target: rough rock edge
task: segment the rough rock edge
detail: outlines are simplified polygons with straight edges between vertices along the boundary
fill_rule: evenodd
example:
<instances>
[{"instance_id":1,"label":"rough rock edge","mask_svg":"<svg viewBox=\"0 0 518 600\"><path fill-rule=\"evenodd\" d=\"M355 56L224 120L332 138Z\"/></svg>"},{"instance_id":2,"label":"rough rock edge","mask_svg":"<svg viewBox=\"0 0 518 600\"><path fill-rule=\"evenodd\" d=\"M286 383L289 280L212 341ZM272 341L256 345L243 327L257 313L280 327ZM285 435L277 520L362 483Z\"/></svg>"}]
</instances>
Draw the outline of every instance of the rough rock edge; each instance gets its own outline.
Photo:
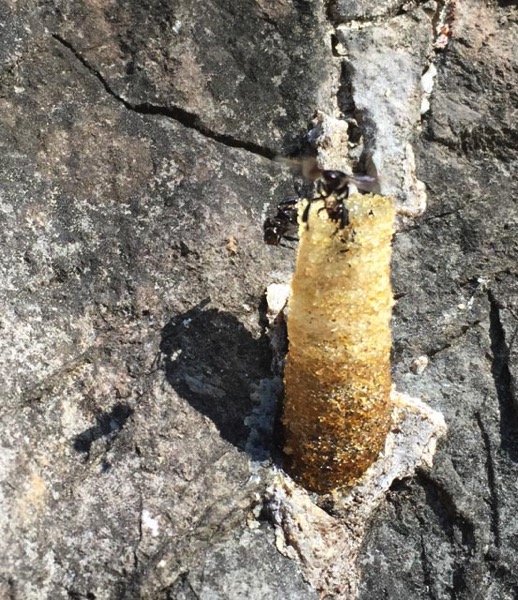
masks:
<instances>
[{"instance_id":1,"label":"rough rock edge","mask_svg":"<svg viewBox=\"0 0 518 600\"><path fill-rule=\"evenodd\" d=\"M395 480L411 476L420 465L431 466L438 438L446 434L446 425L442 414L432 409L418 399L394 391L392 397L395 405L393 415L394 425L387 438L384 452L355 487L343 495L337 492L332 496L333 507L331 515L316 504L313 496L297 485L285 474L279 472L277 482L268 488L266 496L270 515L275 528L276 546L282 554L298 562L307 581L324 596L339 597L345 600L351 600L357 597L360 578L360 571L356 562L370 518Z\"/></svg>"},{"instance_id":2,"label":"rough rock edge","mask_svg":"<svg viewBox=\"0 0 518 600\"><path fill-rule=\"evenodd\" d=\"M321 111L317 111L311 123L311 128L308 134L308 141L316 148L317 154L317 161L321 169L335 169L348 173L352 173L352 165L348 158L348 152L343 149L347 149L349 141L347 121L330 116Z\"/></svg>"}]
</instances>

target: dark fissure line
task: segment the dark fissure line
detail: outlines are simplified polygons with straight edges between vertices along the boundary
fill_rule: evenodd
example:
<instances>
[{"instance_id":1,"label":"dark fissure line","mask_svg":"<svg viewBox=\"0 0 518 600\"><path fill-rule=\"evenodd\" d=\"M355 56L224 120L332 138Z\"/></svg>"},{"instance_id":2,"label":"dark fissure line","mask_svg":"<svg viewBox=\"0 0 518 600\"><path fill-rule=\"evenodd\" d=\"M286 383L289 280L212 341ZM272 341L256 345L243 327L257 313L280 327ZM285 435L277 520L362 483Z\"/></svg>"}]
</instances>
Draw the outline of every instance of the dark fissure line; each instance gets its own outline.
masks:
<instances>
[{"instance_id":1,"label":"dark fissure line","mask_svg":"<svg viewBox=\"0 0 518 600\"><path fill-rule=\"evenodd\" d=\"M512 385L512 379L509 367L509 348L506 342L505 333L501 319L499 306L491 291L487 291L490 305L490 322L489 333L491 342L492 362L491 371L499 403L500 413L500 426L501 448L508 453L511 460L518 463L518 413Z\"/></svg>"},{"instance_id":2,"label":"dark fissure line","mask_svg":"<svg viewBox=\"0 0 518 600\"><path fill-rule=\"evenodd\" d=\"M428 597L432 600L437 600L433 585L434 578L431 568L430 560L427 554L423 533L421 531L420 539L421 553L421 563L423 571L423 576L424 582L428 592Z\"/></svg>"},{"instance_id":3,"label":"dark fissure line","mask_svg":"<svg viewBox=\"0 0 518 600\"><path fill-rule=\"evenodd\" d=\"M448 341L444 343L440 346L431 349L427 351L427 356L432 357L439 353L452 347L454 342L465 335L469 330L475 328L480 324L480 320L476 320L471 323L467 325L464 325L461 327L459 332L449 337Z\"/></svg>"},{"instance_id":4,"label":"dark fissure line","mask_svg":"<svg viewBox=\"0 0 518 600\"><path fill-rule=\"evenodd\" d=\"M108 94L122 104L127 109L141 115L157 115L172 119L184 126L194 130L208 138L232 148L242 149L267 159L272 160L279 154L273 149L261 146L252 142L243 141L226 134L219 133L209 128L202 123L197 115L181 108L156 105L146 102L138 104L131 103L115 93L106 80L75 48L72 44L57 34L52 34L53 39L69 50L80 63L91 73L96 77Z\"/></svg>"},{"instance_id":5,"label":"dark fissure line","mask_svg":"<svg viewBox=\"0 0 518 600\"><path fill-rule=\"evenodd\" d=\"M482 419L480 412L476 412L475 416L482 438L486 455L486 468L489 491L490 491L491 527L496 546L500 547L501 542L500 533L500 507L498 491L496 481L496 477L495 466L491 446L490 439Z\"/></svg>"}]
</instances>

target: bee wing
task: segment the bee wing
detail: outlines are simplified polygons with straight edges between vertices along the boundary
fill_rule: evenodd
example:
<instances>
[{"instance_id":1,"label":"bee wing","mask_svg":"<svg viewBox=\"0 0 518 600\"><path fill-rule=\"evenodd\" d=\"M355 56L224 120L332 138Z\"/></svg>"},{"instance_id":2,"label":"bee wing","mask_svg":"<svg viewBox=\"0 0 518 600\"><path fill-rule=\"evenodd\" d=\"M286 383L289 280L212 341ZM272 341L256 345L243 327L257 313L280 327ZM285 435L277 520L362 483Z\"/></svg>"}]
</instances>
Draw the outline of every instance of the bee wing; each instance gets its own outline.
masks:
<instances>
[{"instance_id":1,"label":"bee wing","mask_svg":"<svg viewBox=\"0 0 518 600\"><path fill-rule=\"evenodd\" d=\"M288 166L299 175L301 175L306 181L315 181L320 177L323 171L319 166L315 157L303 157L299 159L292 158L288 158L281 156L277 156L274 160L279 163Z\"/></svg>"},{"instance_id":2,"label":"bee wing","mask_svg":"<svg viewBox=\"0 0 518 600\"><path fill-rule=\"evenodd\" d=\"M313 182L321 178L325 170L319 167L315 157L289 158L281 156L277 156L274 160L279 163L288 166L307 181ZM348 181L359 189L366 192L379 193L379 180L377 177L368 175L357 175L347 174Z\"/></svg>"},{"instance_id":3,"label":"bee wing","mask_svg":"<svg viewBox=\"0 0 518 600\"><path fill-rule=\"evenodd\" d=\"M288 207L293 207L299 202L300 198L298 196L296 197L287 197L280 201L278 205L278 210L282 210Z\"/></svg>"},{"instance_id":4,"label":"bee wing","mask_svg":"<svg viewBox=\"0 0 518 600\"><path fill-rule=\"evenodd\" d=\"M348 177L350 183L356 186L360 190L375 193L379 191L379 180L377 177L366 175L352 175Z\"/></svg>"}]
</instances>

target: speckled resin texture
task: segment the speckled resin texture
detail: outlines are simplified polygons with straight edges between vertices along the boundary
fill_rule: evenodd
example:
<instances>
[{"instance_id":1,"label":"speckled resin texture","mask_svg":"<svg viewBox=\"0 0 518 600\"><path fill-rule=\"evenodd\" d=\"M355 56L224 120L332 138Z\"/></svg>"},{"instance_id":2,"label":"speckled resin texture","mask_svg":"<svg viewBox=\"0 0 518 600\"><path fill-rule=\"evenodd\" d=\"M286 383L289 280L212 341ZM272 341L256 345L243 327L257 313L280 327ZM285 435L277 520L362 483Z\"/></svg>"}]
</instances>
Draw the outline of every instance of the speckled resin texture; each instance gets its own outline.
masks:
<instances>
[{"instance_id":1,"label":"speckled resin texture","mask_svg":"<svg viewBox=\"0 0 518 600\"><path fill-rule=\"evenodd\" d=\"M288 321L289 350L285 371L285 396L282 421L284 440L285 466L290 475L307 489L322 493L349 486L357 480L380 454L391 423L390 324L393 301L390 279L390 263L395 211L390 197L354 194L345 202L349 213L349 223L343 230L330 220L322 202L312 202L308 223L301 223L299 232L300 242L289 304ZM304 209L305 201L299 207L299 216Z\"/></svg>"}]
</instances>

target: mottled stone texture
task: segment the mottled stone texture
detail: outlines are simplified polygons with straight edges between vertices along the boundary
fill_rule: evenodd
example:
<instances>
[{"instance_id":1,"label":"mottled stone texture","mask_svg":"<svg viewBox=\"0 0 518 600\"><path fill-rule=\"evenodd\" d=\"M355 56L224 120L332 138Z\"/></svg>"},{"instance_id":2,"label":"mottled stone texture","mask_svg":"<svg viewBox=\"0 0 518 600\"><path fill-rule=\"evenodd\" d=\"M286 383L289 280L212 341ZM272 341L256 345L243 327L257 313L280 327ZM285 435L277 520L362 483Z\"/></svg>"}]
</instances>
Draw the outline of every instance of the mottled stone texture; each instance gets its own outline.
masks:
<instances>
[{"instance_id":1,"label":"mottled stone texture","mask_svg":"<svg viewBox=\"0 0 518 600\"><path fill-rule=\"evenodd\" d=\"M363 163L383 158L394 187L400 150L413 142L419 177L428 185L428 211L396 238L394 268L395 305L393 375L400 389L422 397L445 414L450 433L436 457L435 469L393 487L363 549L361 598L511 599L518 594L516 346L518 223L514 174L518 155L515 108L517 104L516 7L509 2L458 1L451 43L438 55L433 49L434 3L389 3L384 15L364 14L362 26L381 29L335 36L333 8L315 0L177 2L8 0L0 3L0 390L0 596L10 600L248 598L316 598L293 563L276 553L269 524L245 530L247 516L264 489L246 447L254 386L270 374L270 354L261 316L262 289L290 269L295 254L290 249L264 247L260 228L266 206L293 192L289 176L270 160L275 151L290 152L304 139L306 123L318 107L357 120L349 129L354 143L364 133ZM417 101L420 75L434 57L438 73L429 112L420 120ZM369 95L366 78L382 71L391 83L403 72L404 81L385 96ZM426 353L430 365L420 376L409 370L413 359Z\"/></svg>"},{"instance_id":2,"label":"mottled stone texture","mask_svg":"<svg viewBox=\"0 0 518 600\"><path fill-rule=\"evenodd\" d=\"M511 599L518 594L518 528L514 515L518 507L518 437L516 337L518 322L517 266L518 248L518 224L516 174L518 162L518 133L514 116L518 100L517 57L518 14L513 3L500 2L490 7L475 1L458 3L453 38L437 63L439 72L429 114L424 117L416 149L420 177L428 185L429 205L423 218L396 238L394 264L394 286L397 299L394 323L394 351L395 381L399 388L417 394L444 413L450 432L434 460L434 470L394 487L376 521L363 554L362 600L374 598ZM421 376L408 370L413 358L427 354L431 363Z\"/></svg>"},{"instance_id":3,"label":"mottled stone texture","mask_svg":"<svg viewBox=\"0 0 518 600\"><path fill-rule=\"evenodd\" d=\"M406 4L405 0L336 0L330 4L330 13L333 19L338 22L345 23L352 20L367 21L384 16L394 15Z\"/></svg>"},{"instance_id":4,"label":"mottled stone texture","mask_svg":"<svg viewBox=\"0 0 518 600\"><path fill-rule=\"evenodd\" d=\"M257 144L282 151L305 129L309 113L317 109L328 96L330 74L335 68L324 58L328 53L323 37L324 13L319 1L302 2L257 0L193 0L152 0L148 2L113 2L109 0L57 0L48 10L53 31L73 46L96 71L102 74L113 93L134 105L147 108L159 107L168 109L220 135L240 139L250 145Z\"/></svg>"}]
</instances>

